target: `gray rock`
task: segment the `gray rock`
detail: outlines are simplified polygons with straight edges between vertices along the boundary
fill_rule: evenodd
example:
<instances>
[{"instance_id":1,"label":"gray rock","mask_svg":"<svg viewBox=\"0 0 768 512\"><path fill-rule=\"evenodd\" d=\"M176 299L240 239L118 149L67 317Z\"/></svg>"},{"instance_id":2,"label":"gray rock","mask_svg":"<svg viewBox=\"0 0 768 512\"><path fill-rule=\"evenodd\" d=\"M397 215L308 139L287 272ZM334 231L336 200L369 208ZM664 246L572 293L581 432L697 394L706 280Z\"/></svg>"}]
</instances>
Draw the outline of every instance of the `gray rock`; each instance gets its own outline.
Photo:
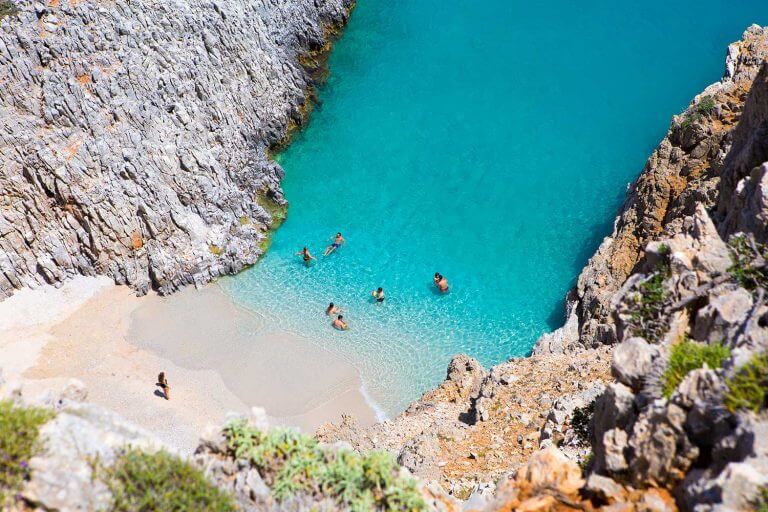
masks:
<instances>
[{"instance_id":1,"label":"gray rock","mask_svg":"<svg viewBox=\"0 0 768 512\"><path fill-rule=\"evenodd\" d=\"M746 290L742 288L737 289L721 294L713 295L706 306L698 310L694 325L692 334L695 339L712 343L733 339L747 318L753 307L752 295Z\"/></svg>"},{"instance_id":2,"label":"gray rock","mask_svg":"<svg viewBox=\"0 0 768 512\"><path fill-rule=\"evenodd\" d=\"M690 442L684 429L686 415L684 410L673 404L666 404L661 399L642 412L634 424L629 444L633 452L632 458L629 462L632 481L639 486L670 486L683 479L685 474L699 454L699 448Z\"/></svg>"},{"instance_id":3,"label":"gray rock","mask_svg":"<svg viewBox=\"0 0 768 512\"><path fill-rule=\"evenodd\" d=\"M644 383L644 379L650 371L653 359L658 356L658 349L648 344L643 338L637 337L633 337L621 343L614 349L611 367L611 371L614 377L622 383L628 386L636 392L640 390Z\"/></svg>"},{"instance_id":4,"label":"gray rock","mask_svg":"<svg viewBox=\"0 0 768 512\"><path fill-rule=\"evenodd\" d=\"M0 186L5 202L0 218L0 299L21 287L60 282L75 274L104 274L143 293L152 287L165 294L187 284L201 284L223 274L235 272L257 261L268 226L276 222L269 211L286 204L279 186L284 171L266 155L269 147L283 140L290 125L301 122L300 110L307 105L307 90L313 83L313 72L300 66L298 57L325 44L327 31L344 23L352 0L234 0L229 2L121 0L114 2L51 3L41 8L32 0L18 0L19 15L4 20L0 36Z\"/></svg>"}]
</instances>

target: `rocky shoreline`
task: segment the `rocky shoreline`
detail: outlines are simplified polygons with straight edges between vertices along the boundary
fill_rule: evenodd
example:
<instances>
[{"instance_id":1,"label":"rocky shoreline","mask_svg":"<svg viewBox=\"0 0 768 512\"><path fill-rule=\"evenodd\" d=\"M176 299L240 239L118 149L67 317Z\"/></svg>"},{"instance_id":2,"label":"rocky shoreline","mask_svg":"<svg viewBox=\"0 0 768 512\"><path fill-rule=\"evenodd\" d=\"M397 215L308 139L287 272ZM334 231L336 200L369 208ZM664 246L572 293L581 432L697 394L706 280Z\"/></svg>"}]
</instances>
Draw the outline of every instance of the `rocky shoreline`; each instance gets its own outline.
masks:
<instances>
[{"instance_id":1,"label":"rocky shoreline","mask_svg":"<svg viewBox=\"0 0 768 512\"><path fill-rule=\"evenodd\" d=\"M41 2L17 1L17 12L0 20L0 184L4 191L0 220L0 297L7 297L18 288L60 283L73 275L106 275L142 294L153 288L163 295L189 284L200 284L255 264L269 242L269 233L287 206L279 185L284 171L267 156L270 148L286 141L292 129L302 124L311 105L310 95L333 39L347 20L354 0L294 1L181 2L119 1L107 7L93 2Z\"/></svg>"}]
</instances>

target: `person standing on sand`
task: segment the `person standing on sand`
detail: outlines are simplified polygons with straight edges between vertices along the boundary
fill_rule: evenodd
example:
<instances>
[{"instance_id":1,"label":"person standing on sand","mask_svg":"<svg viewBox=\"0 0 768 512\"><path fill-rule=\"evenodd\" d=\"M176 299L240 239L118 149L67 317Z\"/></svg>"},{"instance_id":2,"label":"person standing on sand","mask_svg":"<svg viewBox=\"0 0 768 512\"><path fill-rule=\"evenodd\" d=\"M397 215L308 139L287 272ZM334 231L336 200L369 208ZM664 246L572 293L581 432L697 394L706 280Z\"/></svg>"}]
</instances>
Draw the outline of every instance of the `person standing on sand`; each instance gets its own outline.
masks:
<instances>
[{"instance_id":1,"label":"person standing on sand","mask_svg":"<svg viewBox=\"0 0 768 512\"><path fill-rule=\"evenodd\" d=\"M170 387L167 380L164 372L160 372L158 376L158 381L156 385L162 389L165 400L169 400Z\"/></svg>"},{"instance_id":2,"label":"person standing on sand","mask_svg":"<svg viewBox=\"0 0 768 512\"><path fill-rule=\"evenodd\" d=\"M373 296L377 304L381 304L383 303L385 299L385 295L382 287L378 287L378 289L372 292L372 296Z\"/></svg>"},{"instance_id":3,"label":"person standing on sand","mask_svg":"<svg viewBox=\"0 0 768 512\"><path fill-rule=\"evenodd\" d=\"M311 260L317 260L314 256L313 257L306 246L299 252L295 254L298 255L302 256L302 258L306 266L310 266L311 262Z\"/></svg>"},{"instance_id":4,"label":"person standing on sand","mask_svg":"<svg viewBox=\"0 0 768 512\"><path fill-rule=\"evenodd\" d=\"M342 315L338 315L338 317L332 322L332 326L338 330L347 330L348 328L348 324L343 320L343 316Z\"/></svg>"},{"instance_id":5,"label":"person standing on sand","mask_svg":"<svg viewBox=\"0 0 768 512\"><path fill-rule=\"evenodd\" d=\"M336 307L332 301L326 309L326 315L330 316L338 314L342 311L341 310L337 305Z\"/></svg>"},{"instance_id":6,"label":"person standing on sand","mask_svg":"<svg viewBox=\"0 0 768 512\"><path fill-rule=\"evenodd\" d=\"M440 292L444 293L448 292L449 288L448 282L446 278L440 274L441 273L436 272L434 277L434 281L435 285L439 290Z\"/></svg>"},{"instance_id":7,"label":"person standing on sand","mask_svg":"<svg viewBox=\"0 0 768 512\"><path fill-rule=\"evenodd\" d=\"M328 256L337 249L343 244L345 244L346 241L342 236L340 232L337 232L334 241L331 245L327 247L324 253L324 256Z\"/></svg>"}]
</instances>

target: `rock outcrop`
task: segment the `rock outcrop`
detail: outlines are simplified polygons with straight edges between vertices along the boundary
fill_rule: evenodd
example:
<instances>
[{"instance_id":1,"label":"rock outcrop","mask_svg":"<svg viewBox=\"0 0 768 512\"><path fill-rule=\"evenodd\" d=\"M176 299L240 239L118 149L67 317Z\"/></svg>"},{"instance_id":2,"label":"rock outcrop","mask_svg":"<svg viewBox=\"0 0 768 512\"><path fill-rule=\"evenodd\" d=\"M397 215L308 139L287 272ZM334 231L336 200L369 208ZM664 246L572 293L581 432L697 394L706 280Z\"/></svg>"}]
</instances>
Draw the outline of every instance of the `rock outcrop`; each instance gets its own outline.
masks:
<instances>
[{"instance_id":1,"label":"rock outcrop","mask_svg":"<svg viewBox=\"0 0 768 512\"><path fill-rule=\"evenodd\" d=\"M165 294L187 284L204 282L254 263L267 245L270 227L278 223L286 207L279 184L284 172L268 155L269 148L282 142L311 106L308 96L318 70L318 56L328 49L329 40L345 22L354 0L153 1L147 0L108 2L64 0L17 0L18 13L0 19L0 293L1 299L21 287L60 282L73 274L104 274L143 293L152 287Z\"/></svg>"}]
</instances>

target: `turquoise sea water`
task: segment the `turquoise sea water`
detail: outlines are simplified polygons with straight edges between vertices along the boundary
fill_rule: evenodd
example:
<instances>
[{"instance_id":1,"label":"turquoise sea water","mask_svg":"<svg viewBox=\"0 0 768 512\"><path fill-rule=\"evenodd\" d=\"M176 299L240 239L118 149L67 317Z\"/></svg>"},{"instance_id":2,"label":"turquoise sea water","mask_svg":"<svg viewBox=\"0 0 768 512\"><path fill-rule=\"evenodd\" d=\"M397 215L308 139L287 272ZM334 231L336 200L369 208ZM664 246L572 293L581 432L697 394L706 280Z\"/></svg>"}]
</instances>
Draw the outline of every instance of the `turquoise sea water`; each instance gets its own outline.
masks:
<instances>
[{"instance_id":1,"label":"turquoise sea water","mask_svg":"<svg viewBox=\"0 0 768 512\"><path fill-rule=\"evenodd\" d=\"M684 109L698 91L721 76L725 49L751 23L768 23L763 1L595 2L491 0L481 3L457 0L360 0L345 34L335 47L330 62L331 75L308 127L278 159L286 170L284 189L290 204L289 215L266 258L254 268L222 283L236 301L273 318L275 327L302 334L353 362L360 370L369 395L388 414L394 414L443 378L450 356L464 351L488 365L528 353L539 335L562 324L563 297L602 237L608 234L627 185L639 174L647 157L666 131L671 115ZM330 300L341 306L352 330L334 332L322 311ZM349 242L336 254L324 259L321 252L339 230ZM436 294L430 281L437 270L451 281L450 294ZM307 244L320 261L306 269L295 253ZM370 292L379 285L385 288L388 300L381 308L371 302Z\"/></svg>"}]
</instances>

